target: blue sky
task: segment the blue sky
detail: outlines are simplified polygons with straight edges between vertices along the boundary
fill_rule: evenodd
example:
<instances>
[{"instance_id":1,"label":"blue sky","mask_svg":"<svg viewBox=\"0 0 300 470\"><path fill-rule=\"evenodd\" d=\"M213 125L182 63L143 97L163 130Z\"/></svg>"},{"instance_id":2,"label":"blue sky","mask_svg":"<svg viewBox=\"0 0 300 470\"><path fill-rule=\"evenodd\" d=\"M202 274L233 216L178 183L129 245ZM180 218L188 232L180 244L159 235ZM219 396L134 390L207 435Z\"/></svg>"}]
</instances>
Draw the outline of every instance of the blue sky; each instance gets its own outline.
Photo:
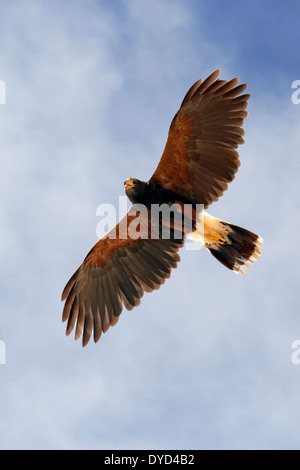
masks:
<instances>
[{"instance_id":1,"label":"blue sky","mask_svg":"<svg viewBox=\"0 0 300 470\"><path fill-rule=\"evenodd\" d=\"M1 301L0 340L6 344L6 365L0 365L0 449L300 449L300 419L299 402L300 366L292 363L292 342L300 339L299 285L299 191L300 106L292 103L292 81L300 79L297 45L299 41L298 22L300 8L296 1L277 2L265 1L241 2L203 1L140 0L40 1L0 2L0 79L6 83L6 104L0 104L1 179L0 210ZM116 204L123 193L123 179L132 176L147 180L154 171L163 149L171 121L190 85L199 78L203 78L219 67L225 80L237 76L250 87L249 115L245 123L246 144L240 148L242 167L222 199L212 206L209 213L259 233L265 239L262 258L241 278L222 267L208 252L182 250L179 268L159 291L145 295L138 309L123 312L118 324L94 344L82 349L80 343L64 336L65 325L61 325L61 289L96 241L97 208L100 203Z\"/></svg>"}]
</instances>

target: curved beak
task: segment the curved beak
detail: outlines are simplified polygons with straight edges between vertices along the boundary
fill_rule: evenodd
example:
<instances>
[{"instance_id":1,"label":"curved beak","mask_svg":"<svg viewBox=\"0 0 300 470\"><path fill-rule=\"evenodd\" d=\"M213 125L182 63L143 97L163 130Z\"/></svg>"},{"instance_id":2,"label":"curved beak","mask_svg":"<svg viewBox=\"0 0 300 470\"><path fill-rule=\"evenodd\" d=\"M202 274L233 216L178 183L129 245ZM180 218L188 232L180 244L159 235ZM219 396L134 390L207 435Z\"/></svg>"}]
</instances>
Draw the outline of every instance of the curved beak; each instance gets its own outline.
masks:
<instances>
[{"instance_id":1,"label":"curved beak","mask_svg":"<svg viewBox=\"0 0 300 470\"><path fill-rule=\"evenodd\" d=\"M124 183L125 188L132 188L134 186L133 182L131 178L129 178L125 180Z\"/></svg>"}]
</instances>

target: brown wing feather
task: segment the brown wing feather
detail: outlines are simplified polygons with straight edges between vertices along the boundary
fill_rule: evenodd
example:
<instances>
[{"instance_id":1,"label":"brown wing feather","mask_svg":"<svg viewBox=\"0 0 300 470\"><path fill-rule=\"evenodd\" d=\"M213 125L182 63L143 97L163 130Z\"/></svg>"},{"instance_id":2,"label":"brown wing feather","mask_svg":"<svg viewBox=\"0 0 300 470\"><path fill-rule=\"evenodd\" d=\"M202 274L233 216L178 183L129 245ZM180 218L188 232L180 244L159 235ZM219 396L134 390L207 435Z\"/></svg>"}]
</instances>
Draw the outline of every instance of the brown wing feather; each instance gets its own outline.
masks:
<instances>
[{"instance_id":1,"label":"brown wing feather","mask_svg":"<svg viewBox=\"0 0 300 470\"><path fill-rule=\"evenodd\" d=\"M178 252L184 240L152 239L146 237L150 227L147 219L141 225L139 238L133 240L130 235L129 226L135 216L129 211L126 217L109 233L96 243L81 265L68 282L62 294L62 299L65 303L63 311L63 321L67 321L66 335L69 335L75 327L75 340L82 336L83 347L88 343L92 334L94 335L94 342L98 341L102 333L107 331L109 327L116 324L124 305L129 311L139 304L144 292L151 292L161 286L170 275L172 269L176 267L180 259ZM121 233L124 238L120 238Z\"/></svg>"},{"instance_id":2,"label":"brown wing feather","mask_svg":"<svg viewBox=\"0 0 300 470\"><path fill-rule=\"evenodd\" d=\"M239 155L236 149L244 142L243 137L244 133L242 126L247 114L246 110L249 94L240 95L246 88L245 84L237 86L239 80L236 78L230 81L216 80L221 70L217 70L204 81L198 80L189 90L171 124L165 149L156 170L150 180L154 185L159 184L182 195L194 196L206 208L220 197L234 178L240 164Z\"/></svg>"}]
</instances>

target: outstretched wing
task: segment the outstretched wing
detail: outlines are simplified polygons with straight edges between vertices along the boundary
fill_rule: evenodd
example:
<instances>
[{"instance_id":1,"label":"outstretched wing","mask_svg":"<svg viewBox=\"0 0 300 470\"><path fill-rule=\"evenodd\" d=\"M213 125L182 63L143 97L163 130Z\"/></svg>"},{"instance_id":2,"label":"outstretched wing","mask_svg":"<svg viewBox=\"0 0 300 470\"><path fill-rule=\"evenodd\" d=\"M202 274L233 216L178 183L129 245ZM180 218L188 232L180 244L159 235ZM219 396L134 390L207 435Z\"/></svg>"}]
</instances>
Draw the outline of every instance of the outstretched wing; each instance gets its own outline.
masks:
<instances>
[{"instance_id":1,"label":"outstretched wing","mask_svg":"<svg viewBox=\"0 0 300 470\"><path fill-rule=\"evenodd\" d=\"M206 208L220 197L234 178L240 164L239 155L236 150L240 144L244 143L242 126L247 114L246 110L249 94L240 95L248 86L244 84L237 86L239 80L236 78L230 81L217 80L221 70L217 70L202 83L202 80L197 81L189 90L171 124L166 145L163 154L156 170L150 180L154 185L159 184L182 195L194 196Z\"/></svg>"},{"instance_id":2,"label":"outstretched wing","mask_svg":"<svg viewBox=\"0 0 300 470\"><path fill-rule=\"evenodd\" d=\"M67 321L66 335L70 334L76 324L75 339L77 339L83 334L82 345L86 346L93 332L95 343L99 340L102 333L107 331L109 327L116 324L124 305L129 311L139 304L144 292L151 292L161 286L170 275L172 269L177 267L180 258L178 252L183 243L183 239L158 239L148 238L150 228L148 220L140 224L138 237L135 231L130 229L131 223L135 221L136 213L129 212L116 227L103 238L99 240L89 253L82 264L68 282L62 294L62 298L65 302L63 313L63 321Z\"/></svg>"}]
</instances>

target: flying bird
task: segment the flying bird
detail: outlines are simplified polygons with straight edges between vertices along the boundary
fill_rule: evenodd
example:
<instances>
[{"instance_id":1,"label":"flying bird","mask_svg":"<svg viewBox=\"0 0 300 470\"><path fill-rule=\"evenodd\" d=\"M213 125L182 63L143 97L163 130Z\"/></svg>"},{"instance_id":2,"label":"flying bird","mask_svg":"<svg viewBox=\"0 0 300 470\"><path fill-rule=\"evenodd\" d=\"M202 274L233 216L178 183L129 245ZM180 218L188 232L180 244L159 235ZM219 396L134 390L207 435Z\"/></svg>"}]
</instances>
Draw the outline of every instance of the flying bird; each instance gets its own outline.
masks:
<instances>
[{"instance_id":1,"label":"flying bird","mask_svg":"<svg viewBox=\"0 0 300 470\"><path fill-rule=\"evenodd\" d=\"M217 260L235 273L241 273L261 255L262 238L250 231L212 216L203 210L196 210L199 206L205 209L220 198L234 177L240 165L238 146L244 143L242 126L247 114L246 108L250 94L244 94L247 84L238 85L239 79L235 78L229 81L217 79L221 70L217 70L204 80L199 80L189 89L171 123L165 148L157 167L150 179L146 182L133 178L127 178L124 184L126 194L133 205L127 214L114 228L95 244L63 290L62 298L64 302L63 321L67 321L66 334L70 334L75 326L75 339L82 337L83 347L88 343L92 335L96 343L103 333L116 324L124 307L129 310L139 305L144 292L151 292L162 285L180 261L179 251L188 237L203 244ZM151 219L151 207L163 205L176 205L183 212L185 204L192 208L190 215L191 224L188 230L178 226L174 213L168 222L169 237L161 236L166 223L159 218ZM139 214L139 229L136 234L129 230L138 217L134 205L143 205L147 210Z\"/></svg>"}]
</instances>

